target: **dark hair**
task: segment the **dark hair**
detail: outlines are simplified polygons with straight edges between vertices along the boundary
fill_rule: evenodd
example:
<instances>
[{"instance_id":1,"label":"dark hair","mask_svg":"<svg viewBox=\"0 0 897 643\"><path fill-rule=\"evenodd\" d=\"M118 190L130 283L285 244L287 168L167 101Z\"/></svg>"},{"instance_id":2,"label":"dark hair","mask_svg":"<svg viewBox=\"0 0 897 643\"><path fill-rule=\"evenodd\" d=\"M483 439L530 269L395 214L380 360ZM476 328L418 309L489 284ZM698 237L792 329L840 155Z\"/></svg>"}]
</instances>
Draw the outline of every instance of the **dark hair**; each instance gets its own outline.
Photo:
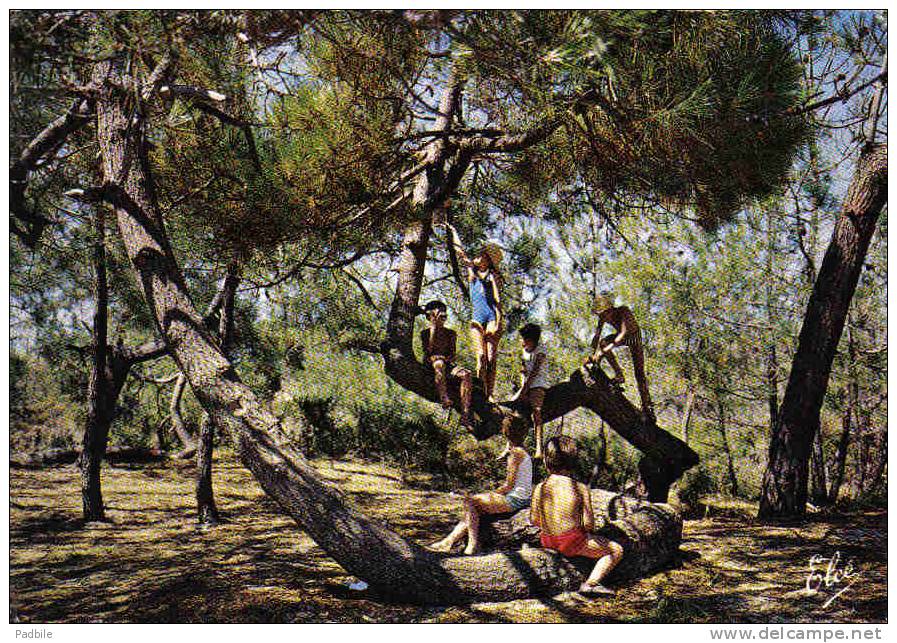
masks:
<instances>
[{"instance_id":1,"label":"dark hair","mask_svg":"<svg viewBox=\"0 0 897 643\"><path fill-rule=\"evenodd\" d=\"M426 314L434 310L438 310L442 312L447 312L447 307L445 303L439 300L432 300L425 305L422 310L423 314Z\"/></svg>"},{"instance_id":2,"label":"dark hair","mask_svg":"<svg viewBox=\"0 0 897 643\"><path fill-rule=\"evenodd\" d=\"M519 334L523 339L532 341L535 343L539 342L541 335L541 328L539 325L532 323L528 323L519 330Z\"/></svg>"},{"instance_id":3,"label":"dark hair","mask_svg":"<svg viewBox=\"0 0 897 643\"><path fill-rule=\"evenodd\" d=\"M509 416L504 419L502 423L502 433L513 446L522 446L528 432L528 427L524 422L518 421L515 422L513 418Z\"/></svg>"},{"instance_id":4,"label":"dark hair","mask_svg":"<svg viewBox=\"0 0 897 643\"><path fill-rule=\"evenodd\" d=\"M556 436L549 439L545 446L545 465L550 472L563 471L574 471L576 464L577 446L575 440L568 436Z\"/></svg>"}]
</instances>

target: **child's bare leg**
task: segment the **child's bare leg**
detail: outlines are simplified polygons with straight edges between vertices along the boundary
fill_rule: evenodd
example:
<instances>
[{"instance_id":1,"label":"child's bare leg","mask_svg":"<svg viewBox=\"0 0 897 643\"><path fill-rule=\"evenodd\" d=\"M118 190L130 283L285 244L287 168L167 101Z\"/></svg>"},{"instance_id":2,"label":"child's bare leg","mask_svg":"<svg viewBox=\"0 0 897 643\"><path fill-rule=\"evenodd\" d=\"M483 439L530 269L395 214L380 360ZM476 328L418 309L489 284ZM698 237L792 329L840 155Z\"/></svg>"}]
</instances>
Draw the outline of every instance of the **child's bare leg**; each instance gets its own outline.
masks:
<instances>
[{"instance_id":1,"label":"child's bare leg","mask_svg":"<svg viewBox=\"0 0 897 643\"><path fill-rule=\"evenodd\" d=\"M486 376L485 386L488 399L492 400L494 389L497 370L497 346L498 338L493 334L487 334L484 338L484 343L486 363Z\"/></svg>"},{"instance_id":2,"label":"child's bare leg","mask_svg":"<svg viewBox=\"0 0 897 643\"><path fill-rule=\"evenodd\" d=\"M652 418L654 417L654 413L653 404L650 397L645 370L644 354L640 343L636 348L630 347L634 370L641 400L642 410L645 414Z\"/></svg>"},{"instance_id":3,"label":"child's bare leg","mask_svg":"<svg viewBox=\"0 0 897 643\"><path fill-rule=\"evenodd\" d=\"M542 459L542 436L543 426L541 410L541 406L537 406L532 408L532 419L534 427L535 448L534 457L536 459Z\"/></svg>"},{"instance_id":4,"label":"child's bare leg","mask_svg":"<svg viewBox=\"0 0 897 643\"><path fill-rule=\"evenodd\" d=\"M457 372L460 379L460 393L462 409L462 423L467 423L470 419L470 413L472 386L471 373L465 369L461 369Z\"/></svg>"},{"instance_id":5,"label":"child's bare leg","mask_svg":"<svg viewBox=\"0 0 897 643\"><path fill-rule=\"evenodd\" d=\"M608 360L614 372L615 376L612 381L621 384L625 381L624 373L612 350L611 350L604 353L604 357ZM610 344L609 340L601 339L601 346L603 348Z\"/></svg>"},{"instance_id":6,"label":"child's bare leg","mask_svg":"<svg viewBox=\"0 0 897 643\"><path fill-rule=\"evenodd\" d=\"M479 549L479 523L481 514L502 513L512 510L504 496L494 492L485 492L466 499L465 504L465 519L468 531L468 542L464 554L471 555L477 553Z\"/></svg>"},{"instance_id":7,"label":"child's bare leg","mask_svg":"<svg viewBox=\"0 0 897 643\"><path fill-rule=\"evenodd\" d=\"M483 333L479 326L471 326L470 333L473 348L475 353L476 365L476 377L483 382L485 388L486 366L485 345Z\"/></svg>"},{"instance_id":8,"label":"child's bare leg","mask_svg":"<svg viewBox=\"0 0 897 643\"><path fill-rule=\"evenodd\" d=\"M444 408L449 408L453 405L447 391L446 376L446 365L444 360L440 359L436 359L432 363L434 371L434 376L437 393Z\"/></svg>"},{"instance_id":9,"label":"child's bare leg","mask_svg":"<svg viewBox=\"0 0 897 643\"><path fill-rule=\"evenodd\" d=\"M586 581L581 585L580 590L593 590L597 588L607 589L601 586L601 582L607 575L620 561L623 555L623 548L617 542L594 536L588 539L577 555L598 559Z\"/></svg>"},{"instance_id":10,"label":"child's bare leg","mask_svg":"<svg viewBox=\"0 0 897 643\"><path fill-rule=\"evenodd\" d=\"M468 530L466 521L463 519L458 522L451 532L444 538L429 546L429 549L440 552L450 552L453 546L466 535Z\"/></svg>"},{"instance_id":11,"label":"child's bare leg","mask_svg":"<svg viewBox=\"0 0 897 643\"><path fill-rule=\"evenodd\" d=\"M465 520L467 527L468 542L464 552L467 556L476 553L479 549L479 540L478 536L479 526L479 514L475 502L471 497L465 500Z\"/></svg>"}]
</instances>

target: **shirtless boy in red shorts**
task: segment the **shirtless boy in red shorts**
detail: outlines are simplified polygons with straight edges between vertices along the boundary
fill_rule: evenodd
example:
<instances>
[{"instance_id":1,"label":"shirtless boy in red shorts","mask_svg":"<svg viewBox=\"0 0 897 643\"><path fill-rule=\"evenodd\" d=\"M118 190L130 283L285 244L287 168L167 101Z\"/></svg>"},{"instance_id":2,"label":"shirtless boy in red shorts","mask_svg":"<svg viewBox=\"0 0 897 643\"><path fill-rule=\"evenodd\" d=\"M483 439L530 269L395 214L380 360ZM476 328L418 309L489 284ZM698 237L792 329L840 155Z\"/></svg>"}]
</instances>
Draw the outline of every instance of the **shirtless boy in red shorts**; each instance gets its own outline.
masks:
<instances>
[{"instance_id":1,"label":"shirtless boy in red shorts","mask_svg":"<svg viewBox=\"0 0 897 643\"><path fill-rule=\"evenodd\" d=\"M533 491L530 518L532 523L542 529L541 542L543 547L555 550L567 557L583 556L597 560L592 572L579 588L579 592L586 595L613 595L614 591L600 584L602 580L620 561L623 554L623 547L616 542L590 533L594 528L595 524L589 489L572 478L576 454L576 442L568 436L556 436L547 441L544 450L545 464L550 474L546 480L535 487Z\"/></svg>"}]
</instances>

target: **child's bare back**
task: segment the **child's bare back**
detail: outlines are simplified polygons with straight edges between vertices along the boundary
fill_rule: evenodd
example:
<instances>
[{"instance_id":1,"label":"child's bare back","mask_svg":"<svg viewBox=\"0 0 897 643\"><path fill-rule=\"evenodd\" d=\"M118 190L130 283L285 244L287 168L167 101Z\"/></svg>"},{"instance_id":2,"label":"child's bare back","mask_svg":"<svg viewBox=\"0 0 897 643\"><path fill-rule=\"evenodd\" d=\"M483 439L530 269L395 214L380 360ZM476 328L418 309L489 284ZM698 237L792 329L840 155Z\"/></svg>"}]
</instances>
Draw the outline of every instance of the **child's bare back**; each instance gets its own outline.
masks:
<instances>
[{"instance_id":1,"label":"child's bare back","mask_svg":"<svg viewBox=\"0 0 897 643\"><path fill-rule=\"evenodd\" d=\"M623 549L618 543L591 533L595 526L590 490L585 485L574 480L572 476L576 455L575 440L566 436L558 436L550 439L545 447L545 463L551 475L534 489L531 508L531 522L542 529L540 540L543 547L554 550L568 557L580 556L596 559L596 564L589 576L580 587L579 592L591 595L608 595L614 593L601 584L601 580L618 564L623 554Z\"/></svg>"},{"instance_id":2,"label":"child's bare back","mask_svg":"<svg viewBox=\"0 0 897 643\"><path fill-rule=\"evenodd\" d=\"M537 486L533 498L534 512L537 506L540 514L539 519L543 532L552 535L560 534L575 529L583 529L589 532L594 526L594 521L592 517L591 524L586 524L587 516L591 519L591 511L585 512L585 499L588 495L588 491L584 485L575 481L568 476L552 474L544 482Z\"/></svg>"}]
</instances>

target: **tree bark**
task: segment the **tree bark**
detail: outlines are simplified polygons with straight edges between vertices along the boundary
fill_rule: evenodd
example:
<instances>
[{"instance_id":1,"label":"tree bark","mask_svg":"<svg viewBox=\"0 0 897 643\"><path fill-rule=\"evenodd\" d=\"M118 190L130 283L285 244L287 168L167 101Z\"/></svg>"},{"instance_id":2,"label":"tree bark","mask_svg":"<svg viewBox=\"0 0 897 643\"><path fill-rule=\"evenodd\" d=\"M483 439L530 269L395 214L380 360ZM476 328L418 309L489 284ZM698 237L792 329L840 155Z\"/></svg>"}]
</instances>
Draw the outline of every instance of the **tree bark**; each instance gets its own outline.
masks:
<instances>
[{"instance_id":1,"label":"tree bark","mask_svg":"<svg viewBox=\"0 0 897 643\"><path fill-rule=\"evenodd\" d=\"M718 428L723 442L723 446L727 461L727 468L730 484L730 492L733 497L738 497L738 483L731 449L726 428L725 417L725 410L722 402L718 403Z\"/></svg>"},{"instance_id":2,"label":"tree bark","mask_svg":"<svg viewBox=\"0 0 897 643\"><path fill-rule=\"evenodd\" d=\"M81 478L82 511L85 522L105 520L105 509L102 493L101 471L103 459L106 455L110 429L115 416L117 402L133 363L160 356L153 345L127 352L122 346L110 347L108 343L108 302L109 296L106 263L105 234L105 206L101 205L94 210L94 240L92 258L94 277L93 297L95 304L92 332L92 362L87 394L87 413L82 440L81 450L77 457Z\"/></svg>"},{"instance_id":3,"label":"tree bark","mask_svg":"<svg viewBox=\"0 0 897 643\"><path fill-rule=\"evenodd\" d=\"M112 413L108 406L109 378L107 342L108 330L108 290L106 270L104 209L101 205L94 213L94 240L92 258L94 277L93 293L95 305L92 332L92 363L88 386L87 415L82 441L82 449L79 464L81 475L82 508L85 521L101 521L105 519L105 511L102 497L101 480L101 468L103 456L106 449Z\"/></svg>"},{"instance_id":4,"label":"tree bark","mask_svg":"<svg viewBox=\"0 0 897 643\"><path fill-rule=\"evenodd\" d=\"M696 395L696 390L693 385L689 384L686 402L682 424L682 437L684 444L689 445L689 434L691 422Z\"/></svg>"},{"instance_id":5,"label":"tree bark","mask_svg":"<svg viewBox=\"0 0 897 643\"><path fill-rule=\"evenodd\" d=\"M859 380L856 367L856 352L850 311L848 311L847 328L848 374L846 410L842 416L842 429L835 456L833 477L829 491L829 504L836 504L843 483L851 432L857 417L857 408L859 400Z\"/></svg>"},{"instance_id":6,"label":"tree bark","mask_svg":"<svg viewBox=\"0 0 897 643\"><path fill-rule=\"evenodd\" d=\"M885 473L887 465L887 424L882 426L877 437L877 444L875 450L875 455L873 461L873 465L868 478L868 483L865 491L872 492L882 487L885 480Z\"/></svg>"},{"instance_id":7,"label":"tree bark","mask_svg":"<svg viewBox=\"0 0 897 643\"><path fill-rule=\"evenodd\" d=\"M869 145L862 152L843 208L821 266L807 308L789 378L775 428L771 436L767 469L764 474L759 513L760 519L804 515L807 497L808 462L814 433L819 425L821 406L828 382L836 349L842 334L846 317L879 216L887 197L887 147L883 145Z\"/></svg>"},{"instance_id":8,"label":"tree bark","mask_svg":"<svg viewBox=\"0 0 897 643\"><path fill-rule=\"evenodd\" d=\"M616 541L624 547L624 556L621 562L614 570L609 580L620 580L641 577L668 566L677 557L682 535L682 518L678 511L668 504L653 503L601 489L592 489L591 493L596 522L595 533ZM523 546L540 547L540 529L529 522L529 508L509 515L487 516L482 519L480 535L483 547L490 549L518 549ZM591 560L577 561L579 569L588 574L595 562Z\"/></svg>"},{"instance_id":9,"label":"tree bark","mask_svg":"<svg viewBox=\"0 0 897 643\"><path fill-rule=\"evenodd\" d=\"M270 409L242 382L209 333L191 301L165 232L163 222L152 194L149 168L140 152L142 123L140 113L128 109L129 94L122 88L122 61L118 57L98 62L93 76L97 86L98 138L106 184L106 196L114 204L119 232L135 275L166 346L190 384L198 401L217 425L225 428L234 442L237 453L265 490L325 551L351 573L368 582L375 591L402 601L426 604L448 604L487 600L505 600L576 588L583 576L571 563L559 555L542 550L464 557L440 556L402 538L383 523L361 514L334 488L326 484L287 439Z\"/></svg>"},{"instance_id":10,"label":"tree bark","mask_svg":"<svg viewBox=\"0 0 897 643\"><path fill-rule=\"evenodd\" d=\"M833 505L837 503L844 477L847 456L847 452L850 438L853 414L853 407L849 405L842 417L842 429L835 456L834 465L834 472L831 483L828 496L828 504Z\"/></svg>"},{"instance_id":11,"label":"tree bark","mask_svg":"<svg viewBox=\"0 0 897 643\"><path fill-rule=\"evenodd\" d=\"M199 441L197 452L197 477L196 482L197 522L201 525L215 525L219 523L220 518L215 501L212 483L212 465L214 430L214 425L209 416L205 414L201 424Z\"/></svg>"},{"instance_id":12,"label":"tree bark","mask_svg":"<svg viewBox=\"0 0 897 643\"><path fill-rule=\"evenodd\" d=\"M188 429L181 413L181 404L183 393L187 383L186 377L182 374L179 374L175 382L169 405L169 413L171 418L172 426L182 444L182 450L178 457L185 458L191 457L196 452L196 442Z\"/></svg>"},{"instance_id":13,"label":"tree bark","mask_svg":"<svg viewBox=\"0 0 897 643\"><path fill-rule=\"evenodd\" d=\"M813 441L810 465L811 469L811 478L810 497L813 504L820 506L828 504L828 487L826 465L822 443L821 428L816 431Z\"/></svg>"},{"instance_id":14,"label":"tree bark","mask_svg":"<svg viewBox=\"0 0 897 643\"><path fill-rule=\"evenodd\" d=\"M220 523L220 516L215 502L212 480L212 469L215 426L209 415L205 414L200 429L200 436L197 451L197 479L196 484L197 520L201 525L214 525ZM240 281L237 263L229 266L222 289L222 299L219 323L219 335L221 352L228 357L234 338L234 320L236 291Z\"/></svg>"}]
</instances>

